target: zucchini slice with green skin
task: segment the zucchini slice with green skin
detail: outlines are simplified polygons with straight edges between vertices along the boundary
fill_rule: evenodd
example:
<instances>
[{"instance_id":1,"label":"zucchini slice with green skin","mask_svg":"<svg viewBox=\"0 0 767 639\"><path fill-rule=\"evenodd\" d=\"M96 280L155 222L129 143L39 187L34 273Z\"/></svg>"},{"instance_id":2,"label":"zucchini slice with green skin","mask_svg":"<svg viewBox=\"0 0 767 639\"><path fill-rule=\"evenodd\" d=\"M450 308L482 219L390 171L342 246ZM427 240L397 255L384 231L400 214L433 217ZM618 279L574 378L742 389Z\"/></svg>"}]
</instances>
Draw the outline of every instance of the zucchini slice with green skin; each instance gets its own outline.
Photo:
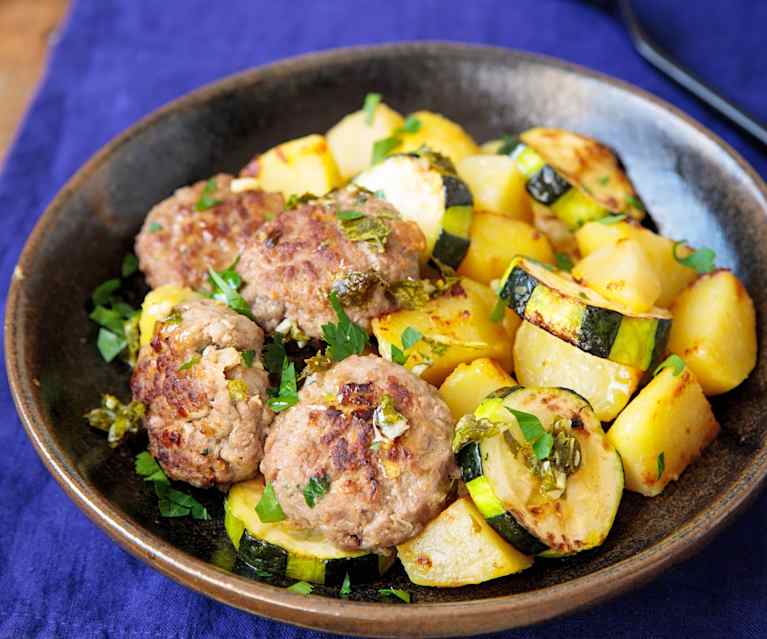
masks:
<instances>
[{"instance_id":1,"label":"zucchini slice with green skin","mask_svg":"<svg viewBox=\"0 0 767 639\"><path fill-rule=\"evenodd\" d=\"M643 314L632 313L607 300L595 292L574 282L568 274L554 271L529 259L517 257L512 260L502 279L499 294L502 300L522 318L588 353L645 371L652 370L662 357L668 340L672 320L669 311L658 308Z\"/></svg>"},{"instance_id":2,"label":"zucchini slice with green skin","mask_svg":"<svg viewBox=\"0 0 767 639\"><path fill-rule=\"evenodd\" d=\"M473 211L473 200L467 185L455 175L449 162L429 152L392 155L358 175L353 181L358 185L378 194L395 207L404 218L416 222L423 232L426 239L426 248L421 260L425 263L431 257L450 267L457 268L468 250L470 241L469 234Z\"/></svg>"},{"instance_id":3,"label":"zucchini slice with green skin","mask_svg":"<svg viewBox=\"0 0 767 639\"><path fill-rule=\"evenodd\" d=\"M351 552L338 548L317 531L300 528L288 520L271 523L262 523L255 509L261 498L264 488L263 480L251 480L234 485L230 490L225 502L225 527L229 537L236 549L240 560L257 571L263 571L276 576L285 576L297 580L333 586L341 585L347 572L352 582L358 583L377 579L387 571L394 562L396 554L382 555L364 552Z\"/></svg>"},{"instance_id":4,"label":"zucchini slice with green skin","mask_svg":"<svg viewBox=\"0 0 767 639\"><path fill-rule=\"evenodd\" d=\"M611 529L623 492L624 476L620 456L607 440L599 422L587 401L569 389L526 387L517 386L492 395L482 402L473 415L478 419L485 419L498 425L500 431L464 445L456 456L468 491L478 509L494 529L520 551L550 557L566 556L601 545ZM508 409L531 414L538 418L544 431L555 434L555 441L577 440L566 449L572 452L568 462L558 462L565 457L555 455L556 444L547 458L555 469L559 463L571 463L562 491L553 496L542 489L544 475L532 468L529 461L532 450L514 416ZM509 439L522 445L510 445Z\"/></svg>"}]
</instances>

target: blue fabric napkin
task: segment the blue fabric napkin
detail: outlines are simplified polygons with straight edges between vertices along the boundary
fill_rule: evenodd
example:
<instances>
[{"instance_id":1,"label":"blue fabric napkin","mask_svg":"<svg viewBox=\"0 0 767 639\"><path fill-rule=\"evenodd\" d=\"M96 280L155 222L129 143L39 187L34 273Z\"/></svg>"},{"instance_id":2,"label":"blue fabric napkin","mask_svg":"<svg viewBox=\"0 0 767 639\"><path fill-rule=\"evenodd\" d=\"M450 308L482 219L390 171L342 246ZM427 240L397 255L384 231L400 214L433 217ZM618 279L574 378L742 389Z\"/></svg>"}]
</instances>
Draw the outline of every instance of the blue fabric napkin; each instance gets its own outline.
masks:
<instances>
[{"instance_id":1,"label":"blue fabric napkin","mask_svg":"<svg viewBox=\"0 0 767 639\"><path fill-rule=\"evenodd\" d=\"M297 1L232 0L226 3L200 0L78 0L53 48L48 71L8 159L0 183L0 280L8 283L23 242L46 204L71 174L110 138L156 107L202 84L243 69L301 53L340 46L398 40L439 39L467 41L525 49L557 56L626 79L676 104L724 138L746 157L763 176L767 176L767 152L638 59L620 22L593 3L559 0L373 0ZM173 583L118 548L69 501L38 459L21 428L4 378L0 386L0 446L4 461L0 479L0 637L120 638L125 637L318 637L323 635L262 619L224 606ZM588 611L504 635L523 638L602 637L767 637L767 497L763 496L695 559L675 567L649 586ZM767 119L767 58L764 47L767 2L704 0L689 1L635 0L646 27L678 57L762 117Z\"/></svg>"}]
</instances>

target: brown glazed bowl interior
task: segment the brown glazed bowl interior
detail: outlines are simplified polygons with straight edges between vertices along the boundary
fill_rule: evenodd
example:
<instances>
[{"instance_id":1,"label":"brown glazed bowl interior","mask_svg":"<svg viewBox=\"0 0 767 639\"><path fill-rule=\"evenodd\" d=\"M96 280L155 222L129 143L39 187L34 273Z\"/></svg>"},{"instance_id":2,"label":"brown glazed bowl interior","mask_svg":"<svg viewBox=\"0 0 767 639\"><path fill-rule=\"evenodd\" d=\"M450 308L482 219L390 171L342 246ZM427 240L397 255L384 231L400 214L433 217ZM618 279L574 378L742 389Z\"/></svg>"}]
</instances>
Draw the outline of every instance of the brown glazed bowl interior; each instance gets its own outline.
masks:
<instances>
[{"instance_id":1,"label":"brown glazed bowl interior","mask_svg":"<svg viewBox=\"0 0 767 639\"><path fill-rule=\"evenodd\" d=\"M53 475L85 513L129 551L181 583L231 605L279 620L343 633L396 636L438 636L486 632L532 623L599 601L645 581L698 548L749 502L766 474L764 399L767 364L763 356L748 382L713 402L723 427L723 434L684 475L653 500L626 493L613 530L603 547L567 560L539 560L530 571L477 586L446 590L419 588L408 583L401 567L350 602L327 596L301 597L276 586L256 582L224 569L232 562L222 525L221 495L199 493L215 518L207 523L159 518L152 490L133 473L132 456L143 446L140 441L112 451L102 434L89 429L81 417L108 390L127 397L127 369L101 361L94 344L96 328L87 319L86 302L94 286L113 276L149 208L179 187L221 171L235 172L256 152L291 138L325 130L360 104L367 91L378 91L401 113L430 107L461 123L480 141L540 124L572 129L599 138L617 149L662 233L716 249L719 265L733 267L753 295L761 321L767 300L765 273L767 190L759 178L732 149L670 106L628 85L562 62L500 49L425 43L337 51L307 56L230 77L182 98L146 118L103 149L70 180L39 221L23 253L10 290L5 327L7 366L17 407L31 439ZM375 587L407 587L416 603L395 608L374 601ZM763 347L766 322L759 322L759 342Z\"/></svg>"}]
</instances>

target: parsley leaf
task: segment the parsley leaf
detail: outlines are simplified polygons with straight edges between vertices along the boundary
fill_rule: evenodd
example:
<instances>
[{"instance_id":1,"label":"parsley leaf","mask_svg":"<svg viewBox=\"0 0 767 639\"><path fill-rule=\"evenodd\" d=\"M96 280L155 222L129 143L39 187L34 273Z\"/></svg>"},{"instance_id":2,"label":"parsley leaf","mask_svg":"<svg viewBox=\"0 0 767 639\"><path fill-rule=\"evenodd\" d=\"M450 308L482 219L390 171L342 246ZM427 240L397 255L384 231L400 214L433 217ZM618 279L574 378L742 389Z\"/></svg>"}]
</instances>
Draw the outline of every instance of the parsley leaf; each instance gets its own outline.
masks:
<instances>
[{"instance_id":1,"label":"parsley leaf","mask_svg":"<svg viewBox=\"0 0 767 639\"><path fill-rule=\"evenodd\" d=\"M499 155L509 155L522 143L517 137L509 134L504 134L501 140L501 144L496 153Z\"/></svg>"},{"instance_id":2,"label":"parsley leaf","mask_svg":"<svg viewBox=\"0 0 767 639\"><path fill-rule=\"evenodd\" d=\"M665 470L665 452L660 452L657 458L657 474L656 481L661 479Z\"/></svg>"},{"instance_id":3,"label":"parsley leaf","mask_svg":"<svg viewBox=\"0 0 767 639\"><path fill-rule=\"evenodd\" d=\"M686 240L681 240L674 243L672 249L674 259L679 263L694 270L700 274L705 274L714 270L715 266L716 253L712 249L705 247L694 251L685 257L679 257L677 250L678 246L682 245L686 245Z\"/></svg>"},{"instance_id":4,"label":"parsley leaf","mask_svg":"<svg viewBox=\"0 0 767 639\"><path fill-rule=\"evenodd\" d=\"M408 349L412 348L415 344L423 338L423 334L412 326L408 326L401 334L401 342L404 349Z\"/></svg>"},{"instance_id":5,"label":"parsley leaf","mask_svg":"<svg viewBox=\"0 0 767 639\"><path fill-rule=\"evenodd\" d=\"M345 575L342 585L339 591L339 598L347 599L351 593L351 583L348 571Z\"/></svg>"},{"instance_id":6,"label":"parsley leaf","mask_svg":"<svg viewBox=\"0 0 767 639\"><path fill-rule=\"evenodd\" d=\"M674 376L679 376L683 371L685 367L685 362L681 357L675 354L670 354L664 361L659 364L653 372L653 376L658 375L664 368L671 368Z\"/></svg>"},{"instance_id":7,"label":"parsley leaf","mask_svg":"<svg viewBox=\"0 0 767 639\"><path fill-rule=\"evenodd\" d=\"M223 271L218 272L209 267L208 272L211 289L210 297L224 302L233 310L249 318L249 319L254 320L250 307L238 291L242 284L241 279L235 268L239 258L232 265Z\"/></svg>"},{"instance_id":8,"label":"parsley leaf","mask_svg":"<svg viewBox=\"0 0 767 639\"><path fill-rule=\"evenodd\" d=\"M268 404L273 411L277 412L281 412L289 408L298 402L298 398L297 383L294 363L285 358L282 362L282 367L280 385L277 394L272 396L268 400Z\"/></svg>"},{"instance_id":9,"label":"parsley leaf","mask_svg":"<svg viewBox=\"0 0 767 639\"><path fill-rule=\"evenodd\" d=\"M261 498L255 508L257 515L262 523L272 523L281 521L286 518L274 490L271 482L267 482Z\"/></svg>"},{"instance_id":10,"label":"parsley leaf","mask_svg":"<svg viewBox=\"0 0 767 639\"><path fill-rule=\"evenodd\" d=\"M196 354L191 356L188 360L179 366L177 370L179 372L188 370L192 368L201 361L201 354Z\"/></svg>"},{"instance_id":11,"label":"parsley leaf","mask_svg":"<svg viewBox=\"0 0 767 639\"><path fill-rule=\"evenodd\" d=\"M287 590L305 596L309 596L312 592L314 588L310 583L303 581L299 581L287 588Z\"/></svg>"},{"instance_id":12,"label":"parsley leaf","mask_svg":"<svg viewBox=\"0 0 767 639\"><path fill-rule=\"evenodd\" d=\"M416 133L420 130L421 126L421 121L417 117L413 115L408 115L402 127L398 128L395 132L395 134L408 133L412 134Z\"/></svg>"},{"instance_id":13,"label":"parsley leaf","mask_svg":"<svg viewBox=\"0 0 767 639\"><path fill-rule=\"evenodd\" d=\"M271 342L266 345L263 350L263 359L264 365L268 372L273 375L280 374L283 368L283 362L287 357L283 341L283 336L279 333L274 333L271 338Z\"/></svg>"},{"instance_id":14,"label":"parsley leaf","mask_svg":"<svg viewBox=\"0 0 767 639\"><path fill-rule=\"evenodd\" d=\"M378 589L379 597L386 599L396 598L400 600L405 603L411 603L411 598L410 594L406 591L398 589L389 588Z\"/></svg>"},{"instance_id":15,"label":"parsley leaf","mask_svg":"<svg viewBox=\"0 0 767 639\"><path fill-rule=\"evenodd\" d=\"M569 272L571 271L574 265L573 261L567 253L557 252L555 254L556 264L558 269Z\"/></svg>"},{"instance_id":16,"label":"parsley leaf","mask_svg":"<svg viewBox=\"0 0 767 639\"><path fill-rule=\"evenodd\" d=\"M191 515L194 519L203 520L209 520L210 516L205 507L192 496L171 487L170 482L160 466L148 452L145 451L136 456L134 466L136 473L144 478L144 480L153 482L155 492L157 496L160 513L163 517L181 517Z\"/></svg>"},{"instance_id":17,"label":"parsley leaf","mask_svg":"<svg viewBox=\"0 0 767 639\"><path fill-rule=\"evenodd\" d=\"M595 221L601 224L607 225L611 225L616 224L623 221L627 219L627 214L612 214L603 217Z\"/></svg>"},{"instance_id":18,"label":"parsley leaf","mask_svg":"<svg viewBox=\"0 0 767 639\"><path fill-rule=\"evenodd\" d=\"M401 139L395 136L384 138L375 142L373 146L372 157L371 163L376 164L380 162L384 159L402 143Z\"/></svg>"},{"instance_id":19,"label":"parsley leaf","mask_svg":"<svg viewBox=\"0 0 767 639\"><path fill-rule=\"evenodd\" d=\"M97 347L103 359L107 362L111 362L128 346L128 342L124 336L117 334L105 328L100 328L97 339Z\"/></svg>"},{"instance_id":20,"label":"parsley leaf","mask_svg":"<svg viewBox=\"0 0 767 639\"><path fill-rule=\"evenodd\" d=\"M194 211L201 212L210 209L222 203L222 200L215 199L213 196L216 191L217 187L215 178L211 178L207 182L202 192L200 197L194 205Z\"/></svg>"},{"instance_id":21,"label":"parsley leaf","mask_svg":"<svg viewBox=\"0 0 767 639\"><path fill-rule=\"evenodd\" d=\"M157 233L163 229L163 227L160 223L156 222L153 222L149 224L148 228L148 232L151 234Z\"/></svg>"},{"instance_id":22,"label":"parsley leaf","mask_svg":"<svg viewBox=\"0 0 767 639\"><path fill-rule=\"evenodd\" d=\"M627 204L641 211L646 211L644 204L636 197L632 195L627 196L625 200Z\"/></svg>"},{"instance_id":23,"label":"parsley leaf","mask_svg":"<svg viewBox=\"0 0 767 639\"><path fill-rule=\"evenodd\" d=\"M322 497L330 490L330 478L324 475L320 476L311 477L303 490L303 494L307 505L311 508L314 508L317 502Z\"/></svg>"},{"instance_id":24,"label":"parsley leaf","mask_svg":"<svg viewBox=\"0 0 767 639\"><path fill-rule=\"evenodd\" d=\"M506 303L499 296L490 314L490 320L495 323L500 323L504 319L505 315Z\"/></svg>"},{"instance_id":25,"label":"parsley leaf","mask_svg":"<svg viewBox=\"0 0 767 639\"><path fill-rule=\"evenodd\" d=\"M323 337L328 344L327 355L335 361L340 361L351 355L363 353L367 345L369 338L367 333L359 326L351 321L341 305L335 292L330 292L329 300L338 318L338 324L326 324L322 326Z\"/></svg>"},{"instance_id":26,"label":"parsley leaf","mask_svg":"<svg viewBox=\"0 0 767 639\"><path fill-rule=\"evenodd\" d=\"M359 219L365 217L365 215L363 212L356 210L340 210L335 213L338 220L347 221Z\"/></svg>"},{"instance_id":27,"label":"parsley leaf","mask_svg":"<svg viewBox=\"0 0 767 639\"><path fill-rule=\"evenodd\" d=\"M247 368L252 368L255 356L255 350L244 350L246 351L241 351L240 355L244 366Z\"/></svg>"},{"instance_id":28,"label":"parsley leaf","mask_svg":"<svg viewBox=\"0 0 767 639\"><path fill-rule=\"evenodd\" d=\"M371 126L374 122L375 112L382 98L381 93L368 93L365 98L363 108L366 115L366 123Z\"/></svg>"},{"instance_id":29,"label":"parsley leaf","mask_svg":"<svg viewBox=\"0 0 767 639\"><path fill-rule=\"evenodd\" d=\"M116 278L105 281L92 291L91 297L93 304L97 306L106 304L110 301L111 295L121 287L121 281L117 278Z\"/></svg>"},{"instance_id":30,"label":"parsley leaf","mask_svg":"<svg viewBox=\"0 0 767 639\"><path fill-rule=\"evenodd\" d=\"M133 253L129 253L124 256L121 267L121 274L123 278L129 277L137 271L138 267L138 259Z\"/></svg>"},{"instance_id":31,"label":"parsley leaf","mask_svg":"<svg viewBox=\"0 0 767 639\"><path fill-rule=\"evenodd\" d=\"M408 357L404 352L404 351L394 344L391 344L391 358L393 362L404 366L406 364Z\"/></svg>"},{"instance_id":32,"label":"parsley leaf","mask_svg":"<svg viewBox=\"0 0 767 639\"><path fill-rule=\"evenodd\" d=\"M99 305L94 308L88 318L119 336L124 336L124 319L122 314L113 308L112 309Z\"/></svg>"},{"instance_id":33,"label":"parsley leaf","mask_svg":"<svg viewBox=\"0 0 767 639\"><path fill-rule=\"evenodd\" d=\"M553 438L551 434L545 431L542 424L536 415L513 409L507 407L508 411L513 414L517 421L524 437L526 441L532 445L533 451L536 457L539 461L547 458L551 451L553 444Z\"/></svg>"}]
</instances>

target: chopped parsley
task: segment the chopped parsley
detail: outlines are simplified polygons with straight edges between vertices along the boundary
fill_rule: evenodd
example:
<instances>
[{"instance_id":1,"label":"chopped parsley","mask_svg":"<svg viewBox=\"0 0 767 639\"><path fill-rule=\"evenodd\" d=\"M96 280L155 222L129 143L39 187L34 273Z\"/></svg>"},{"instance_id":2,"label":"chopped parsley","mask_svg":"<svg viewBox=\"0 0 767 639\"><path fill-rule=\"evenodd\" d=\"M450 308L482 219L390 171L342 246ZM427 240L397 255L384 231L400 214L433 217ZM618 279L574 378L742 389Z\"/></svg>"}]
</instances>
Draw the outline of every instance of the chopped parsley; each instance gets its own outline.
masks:
<instances>
[{"instance_id":1,"label":"chopped parsley","mask_svg":"<svg viewBox=\"0 0 767 639\"><path fill-rule=\"evenodd\" d=\"M304 596L309 596L313 591L314 587L309 583L305 581L299 581L287 588L288 591L303 595Z\"/></svg>"},{"instance_id":2,"label":"chopped parsley","mask_svg":"<svg viewBox=\"0 0 767 639\"><path fill-rule=\"evenodd\" d=\"M410 310L416 310L420 308L431 299L433 293L437 291L436 287L428 280L410 278L393 283L389 288L389 291L393 296L397 302L399 307Z\"/></svg>"},{"instance_id":3,"label":"chopped parsley","mask_svg":"<svg viewBox=\"0 0 767 639\"><path fill-rule=\"evenodd\" d=\"M124 315L114 308L108 308L101 305L97 305L88 317L90 319L101 326L108 329L113 333L119 335L124 335Z\"/></svg>"},{"instance_id":4,"label":"chopped parsley","mask_svg":"<svg viewBox=\"0 0 767 639\"><path fill-rule=\"evenodd\" d=\"M375 409L373 415L373 424L386 439L393 440L401 435L410 428L407 420L396 408L392 397L388 394L384 394L379 405Z\"/></svg>"},{"instance_id":5,"label":"chopped parsley","mask_svg":"<svg viewBox=\"0 0 767 639\"><path fill-rule=\"evenodd\" d=\"M359 219L365 217L364 213L358 210L341 210L336 212L337 219L344 221L354 220Z\"/></svg>"},{"instance_id":6,"label":"chopped parsley","mask_svg":"<svg viewBox=\"0 0 767 639\"><path fill-rule=\"evenodd\" d=\"M136 256L131 253L127 253L124 257L122 262L121 269L121 274L124 279L134 274L138 269L138 260Z\"/></svg>"},{"instance_id":7,"label":"chopped parsley","mask_svg":"<svg viewBox=\"0 0 767 639\"><path fill-rule=\"evenodd\" d=\"M375 115L376 110L381 101L382 97L380 93L368 93L365 98L363 108L366 115L366 124L371 125L374 123Z\"/></svg>"},{"instance_id":8,"label":"chopped parsley","mask_svg":"<svg viewBox=\"0 0 767 639\"><path fill-rule=\"evenodd\" d=\"M373 146L372 157L372 164L380 163L383 160L393 151L402 144L401 139L392 135L391 137L384 138L376 141Z\"/></svg>"},{"instance_id":9,"label":"chopped parsley","mask_svg":"<svg viewBox=\"0 0 767 639\"><path fill-rule=\"evenodd\" d=\"M641 211L646 211L644 204L636 197L632 195L628 195L625 200L627 204Z\"/></svg>"},{"instance_id":10,"label":"chopped parsley","mask_svg":"<svg viewBox=\"0 0 767 639\"><path fill-rule=\"evenodd\" d=\"M497 152L498 155L509 155L514 152L516 148L520 146L521 142L517 137L509 134L504 134L501 140L501 144L498 149Z\"/></svg>"},{"instance_id":11,"label":"chopped parsley","mask_svg":"<svg viewBox=\"0 0 767 639\"><path fill-rule=\"evenodd\" d=\"M111 362L128 346L128 342L124 337L102 327L99 331L97 339L97 347L103 359L107 362Z\"/></svg>"},{"instance_id":12,"label":"chopped parsley","mask_svg":"<svg viewBox=\"0 0 767 639\"><path fill-rule=\"evenodd\" d=\"M401 334L401 341L403 348L408 349L412 348L415 344L423 338L423 334L412 326L408 326Z\"/></svg>"},{"instance_id":13,"label":"chopped parsley","mask_svg":"<svg viewBox=\"0 0 767 639\"><path fill-rule=\"evenodd\" d=\"M569 272L575 266L571 258L567 253L561 252L555 253L556 264L558 269Z\"/></svg>"},{"instance_id":14,"label":"chopped parsley","mask_svg":"<svg viewBox=\"0 0 767 639\"><path fill-rule=\"evenodd\" d=\"M217 189L217 184L215 178L212 178L207 181L205 186L202 191L200 198L196 202L193 209L198 212L202 212L214 207L222 203L222 200L218 200L213 197Z\"/></svg>"},{"instance_id":15,"label":"chopped parsley","mask_svg":"<svg viewBox=\"0 0 767 639\"><path fill-rule=\"evenodd\" d=\"M335 361L340 361L354 354L361 354L368 345L369 338L367 333L359 326L350 320L343 308L335 292L330 292L329 301L335 312L338 319L338 324L329 323L322 326L323 336L328 345L326 355Z\"/></svg>"},{"instance_id":16,"label":"chopped parsley","mask_svg":"<svg viewBox=\"0 0 767 639\"><path fill-rule=\"evenodd\" d=\"M148 228L148 232L151 234L157 233L163 229L163 227L160 223L156 222L153 222L149 224Z\"/></svg>"},{"instance_id":17,"label":"chopped parsley","mask_svg":"<svg viewBox=\"0 0 767 639\"><path fill-rule=\"evenodd\" d=\"M301 195L295 194L291 194L288 199L285 205L285 209L288 210L295 209L300 205L305 204L314 200L318 197L312 193L306 192Z\"/></svg>"},{"instance_id":18,"label":"chopped parsley","mask_svg":"<svg viewBox=\"0 0 767 639\"><path fill-rule=\"evenodd\" d=\"M303 494L307 505L311 508L314 508L316 504L330 489L330 478L325 475L319 476L311 477L303 490Z\"/></svg>"},{"instance_id":19,"label":"chopped parsley","mask_svg":"<svg viewBox=\"0 0 767 639\"><path fill-rule=\"evenodd\" d=\"M208 277L211 290L208 296L214 299L224 302L233 310L247 317L254 321L250 306L238 292L242 285L242 280L236 270L236 267L239 261L239 256L232 265L222 271L218 272L208 267Z\"/></svg>"},{"instance_id":20,"label":"chopped parsley","mask_svg":"<svg viewBox=\"0 0 767 639\"><path fill-rule=\"evenodd\" d=\"M490 320L495 323L500 323L504 319L505 315L506 303L499 296L490 314Z\"/></svg>"},{"instance_id":21,"label":"chopped parsley","mask_svg":"<svg viewBox=\"0 0 767 639\"><path fill-rule=\"evenodd\" d=\"M281 412L296 404L298 400L297 382L294 363L285 358L282 362L282 369L279 389L275 395L273 391L268 400L268 404L273 411L277 412Z\"/></svg>"},{"instance_id":22,"label":"chopped parsley","mask_svg":"<svg viewBox=\"0 0 767 639\"><path fill-rule=\"evenodd\" d=\"M663 369L668 368L672 369L672 372L675 377L679 376L683 371L685 367L685 362L681 357L675 354L670 354L664 361L659 364L653 372L653 376L658 375Z\"/></svg>"},{"instance_id":23,"label":"chopped parsley","mask_svg":"<svg viewBox=\"0 0 767 639\"><path fill-rule=\"evenodd\" d=\"M348 571L345 575L342 585L339 591L339 598L347 599L351 593L351 582L350 577Z\"/></svg>"},{"instance_id":24,"label":"chopped parsley","mask_svg":"<svg viewBox=\"0 0 767 639\"><path fill-rule=\"evenodd\" d=\"M163 517L176 517L191 516L195 519L202 520L209 520L210 516L205 507L192 496L173 488L161 467L148 451L144 451L135 457L135 472L146 480L152 482L158 499L158 504L160 512Z\"/></svg>"},{"instance_id":25,"label":"chopped parsley","mask_svg":"<svg viewBox=\"0 0 767 639\"><path fill-rule=\"evenodd\" d=\"M273 375L281 374L283 367L283 363L287 356L283 341L283 336L279 333L274 333L269 343L265 345L263 352L263 360L264 366L269 373Z\"/></svg>"},{"instance_id":26,"label":"chopped parsley","mask_svg":"<svg viewBox=\"0 0 767 639\"><path fill-rule=\"evenodd\" d=\"M404 352L404 351L394 344L391 344L391 359L393 362L403 366L406 364L408 357Z\"/></svg>"},{"instance_id":27,"label":"chopped parsley","mask_svg":"<svg viewBox=\"0 0 767 639\"><path fill-rule=\"evenodd\" d=\"M657 474L656 481L661 479L665 470L665 452L660 452L657 458Z\"/></svg>"},{"instance_id":28,"label":"chopped parsley","mask_svg":"<svg viewBox=\"0 0 767 639\"><path fill-rule=\"evenodd\" d=\"M387 239L391 231L390 226L379 217L370 216L362 214L358 215L359 211L349 211L347 212L340 212L337 214L340 226L344 234L350 241L357 242L365 241L374 245L378 252L384 252ZM339 216L344 213L355 213L354 217L349 217L343 218Z\"/></svg>"},{"instance_id":29,"label":"chopped parsley","mask_svg":"<svg viewBox=\"0 0 767 639\"><path fill-rule=\"evenodd\" d=\"M679 263L694 270L700 274L704 274L709 273L714 270L715 266L716 254L714 250L706 247L695 250L689 255L682 257L678 254L677 249L680 245L686 245L686 240L681 240L674 243L672 249L674 259Z\"/></svg>"},{"instance_id":30,"label":"chopped parsley","mask_svg":"<svg viewBox=\"0 0 767 639\"><path fill-rule=\"evenodd\" d=\"M92 291L91 297L93 304L97 306L109 303L113 293L117 291L121 286L121 281L119 278L116 278L105 281Z\"/></svg>"},{"instance_id":31,"label":"chopped parsley","mask_svg":"<svg viewBox=\"0 0 767 639\"><path fill-rule=\"evenodd\" d=\"M418 132L422 125L420 120L414 115L409 115L405 120L402 127L398 128L395 132L395 135L405 133L413 134Z\"/></svg>"},{"instance_id":32,"label":"chopped parsley","mask_svg":"<svg viewBox=\"0 0 767 639\"><path fill-rule=\"evenodd\" d=\"M252 368L255 356L255 350L245 350L240 353L241 358L243 365L247 368Z\"/></svg>"},{"instance_id":33,"label":"chopped parsley","mask_svg":"<svg viewBox=\"0 0 767 639\"><path fill-rule=\"evenodd\" d=\"M387 600L399 599L401 601L405 603L411 603L411 596L409 592L400 589L388 588L378 589L378 594L382 599Z\"/></svg>"},{"instance_id":34,"label":"chopped parsley","mask_svg":"<svg viewBox=\"0 0 767 639\"><path fill-rule=\"evenodd\" d=\"M623 221L627 219L627 214L611 214L596 220L599 224L610 225L616 224Z\"/></svg>"},{"instance_id":35,"label":"chopped parsley","mask_svg":"<svg viewBox=\"0 0 767 639\"><path fill-rule=\"evenodd\" d=\"M546 459L549 455L553 446L554 441L553 436L544 429L542 424L537 416L529 413L512 409L507 407L508 411L513 414L517 421L524 437L526 441L532 445L533 453L538 461Z\"/></svg>"},{"instance_id":36,"label":"chopped parsley","mask_svg":"<svg viewBox=\"0 0 767 639\"><path fill-rule=\"evenodd\" d=\"M184 371L189 370L199 363L201 360L201 356L199 353L192 355L189 359L179 366L177 370L180 372Z\"/></svg>"},{"instance_id":37,"label":"chopped parsley","mask_svg":"<svg viewBox=\"0 0 767 639\"><path fill-rule=\"evenodd\" d=\"M108 433L108 442L111 447L117 446L126 434L138 432L139 425L145 413L145 406L141 402L133 401L125 405L116 397L109 394L103 394L101 402L101 406L88 412L84 416L90 426Z\"/></svg>"},{"instance_id":38,"label":"chopped parsley","mask_svg":"<svg viewBox=\"0 0 767 639\"><path fill-rule=\"evenodd\" d=\"M255 508L257 515L262 523L273 523L281 521L286 518L277 497L271 482L267 482L261 498Z\"/></svg>"}]
</instances>

